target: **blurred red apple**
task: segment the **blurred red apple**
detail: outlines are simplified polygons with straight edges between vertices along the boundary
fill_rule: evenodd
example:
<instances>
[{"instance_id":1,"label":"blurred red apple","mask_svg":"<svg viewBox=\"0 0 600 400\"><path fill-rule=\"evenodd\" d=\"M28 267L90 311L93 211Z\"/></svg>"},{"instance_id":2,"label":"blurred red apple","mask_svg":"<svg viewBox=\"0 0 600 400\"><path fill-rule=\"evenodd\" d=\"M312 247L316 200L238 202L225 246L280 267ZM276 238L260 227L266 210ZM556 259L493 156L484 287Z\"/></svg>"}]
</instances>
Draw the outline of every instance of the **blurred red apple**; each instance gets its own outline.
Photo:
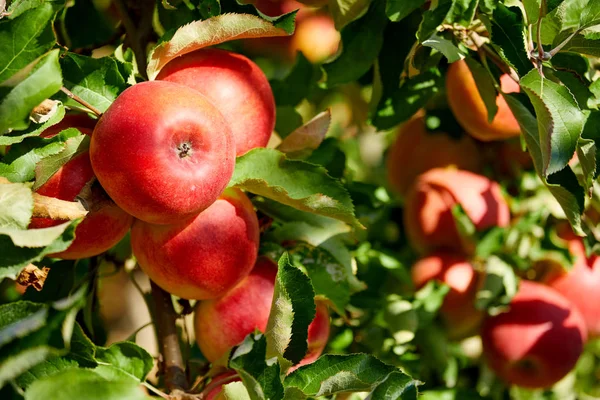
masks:
<instances>
[{"instance_id":1,"label":"blurred red apple","mask_svg":"<svg viewBox=\"0 0 600 400\"><path fill-rule=\"evenodd\" d=\"M500 378L509 383L528 388L548 388L563 378L576 364L587 338L585 322L576 307L568 300L552 288L530 281L521 281L518 292L511 302L509 311L486 319L483 324L481 332L484 356L488 364Z\"/></svg>"}]
</instances>

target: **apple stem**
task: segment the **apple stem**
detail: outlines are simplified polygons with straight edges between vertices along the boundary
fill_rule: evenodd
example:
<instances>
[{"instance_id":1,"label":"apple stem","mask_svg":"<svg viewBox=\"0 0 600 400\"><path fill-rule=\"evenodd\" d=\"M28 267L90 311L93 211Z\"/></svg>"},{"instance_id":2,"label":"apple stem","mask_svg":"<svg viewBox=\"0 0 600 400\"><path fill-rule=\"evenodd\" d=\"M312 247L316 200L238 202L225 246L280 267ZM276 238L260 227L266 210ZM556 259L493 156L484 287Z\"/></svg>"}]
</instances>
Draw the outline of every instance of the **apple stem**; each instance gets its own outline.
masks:
<instances>
[{"instance_id":1,"label":"apple stem","mask_svg":"<svg viewBox=\"0 0 600 400\"><path fill-rule=\"evenodd\" d=\"M60 90L64 93L70 98L87 108L99 117L102 115L102 112L83 99L73 93L69 90L63 86Z\"/></svg>"},{"instance_id":2,"label":"apple stem","mask_svg":"<svg viewBox=\"0 0 600 400\"><path fill-rule=\"evenodd\" d=\"M151 281L151 290L154 301L154 316L159 344L163 358L162 369L165 376L165 382L167 387L171 392L176 391L186 391L189 387L185 371L185 365L183 359L176 326L176 321L178 317L173 307L171 295Z\"/></svg>"}]
</instances>

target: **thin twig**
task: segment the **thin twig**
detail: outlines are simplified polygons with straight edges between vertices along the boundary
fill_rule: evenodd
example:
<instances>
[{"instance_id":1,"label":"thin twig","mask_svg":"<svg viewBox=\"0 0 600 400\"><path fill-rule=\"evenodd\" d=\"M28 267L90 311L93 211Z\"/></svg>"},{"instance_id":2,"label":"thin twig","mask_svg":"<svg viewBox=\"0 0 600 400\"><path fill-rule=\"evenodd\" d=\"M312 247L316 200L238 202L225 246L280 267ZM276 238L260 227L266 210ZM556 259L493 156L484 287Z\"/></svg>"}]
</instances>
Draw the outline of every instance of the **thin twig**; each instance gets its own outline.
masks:
<instances>
[{"instance_id":1,"label":"thin twig","mask_svg":"<svg viewBox=\"0 0 600 400\"><path fill-rule=\"evenodd\" d=\"M546 0L542 0L540 5L539 16L537 26L537 40L538 50L539 62L544 59L544 52L542 44L541 35L541 28L544 11L546 8Z\"/></svg>"},{"instance_id":2,"label":"thin twig","mask_svg":"<svg viewBox=\"0 0 600 400\"><path fill-rule=\"evenodd\" d=\"M163 371L167 388L172 392L176 390L180 390L184 391L189 388L185 372L185 364L183 359L176 326L177 315L173 307L171 295L166 292L151 281L152 296L154 300L154 313L155 323L157 330L159 344L163 358Z\"/></svg>"},{"instance_id":3,"label":"thin twig","mask_svg":"<svg viewBox=\"0 0 600 400\"><path fill-rule=\"evenodd\" d=\"M61 91L67 95L70 98L87 108L99 117L102 115L102 112L78 96L73 93L69 90L63 86L62 88L61 86Z\"/></svg>"},{"instance_id":4,"label":"thin twig","mask_svg":"<svg viewBox=\"0 0 600 400\"><path fill-rule=\"evenodd\" d=\"M142 385L146 387L146 388L154 393L160 397L164 399L165 399L169 400L171 397L153 386L146 382L142 382Z\"/></svg>"}]
</instances>

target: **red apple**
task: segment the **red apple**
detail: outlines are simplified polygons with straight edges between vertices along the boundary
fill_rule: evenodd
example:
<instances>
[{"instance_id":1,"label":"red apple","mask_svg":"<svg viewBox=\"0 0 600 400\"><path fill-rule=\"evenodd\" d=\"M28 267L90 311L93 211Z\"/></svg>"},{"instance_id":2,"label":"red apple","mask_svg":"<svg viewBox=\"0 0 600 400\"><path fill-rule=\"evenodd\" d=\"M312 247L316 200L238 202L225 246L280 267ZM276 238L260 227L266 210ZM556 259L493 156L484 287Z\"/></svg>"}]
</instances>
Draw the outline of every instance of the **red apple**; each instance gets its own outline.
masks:
<instances>
[{"instance_id":1,"label":"red apple","mask_svg":"<svg viewBox=\"0 0 600 400\"><path fill-rule=\"evenodd\" d=\"M208 98L224 116L230 126L234 137L237 157L254 148L266 146L272 133L275 123L275 104L273 94L268 81L264 74L256 64L242 55L219 49L202 49L177 58L166 65L158 74L157 79L183 84L193 89L197 90Z\"/></svg>"},{"instance_id":2,"label":"red apple","mask_svg":"<svg viewBox=\"0 0 600 400\"><path fill-rule=\"evenodd\" d=\"M58 123L49 127L40 134L40 137L46 138L50 138L58 134L63 130L73 127L78 129L81 132L86 135L91 136L92 133L97 121L96 121L91 118L86 114L78 113L69 113Z\"/></svg>"},{"instance_id":3,"label":"red apple","mask_svg":"<svg viewBox=\"0 0 600 400\"><path fill-rule=\"evenodd\" d=\"M557 271L549 276L545 279L546 283L558 291L575 305L581 313L586 323L589 335L595 337L600 336L600 257L594 254L587 258L582 239L574 234L569 227L563 227L562 232L559 232L560 236L567 241L569 249L574 258L574 264L570 271L563 270Z\"/></svg>"},{"instance_id":4,"label":"red apple","mask_svg":"<svg viewBox=\"0 0 600 400\"><path fill-rule=\"evenodd\" d=\"M502 195L499 185L483 176L462 170L435 168L419 176L407 194L404 212L404 222L407 236L412 246L421 254L425 254L437 249L447 249L468 254L474 250L474 243L464 240L459 234L452 212L453 206L460 205L475 227L478 232L497 226L502 227L508 225L510 219L509 208Z\"/></svg>"},{"instance_id":5,"label":"red apple","mask_svg":"<svg viewBox=\"0 0 600 400\"><path fill-rule=\"evenodd\" d=\"M132 248L141 268L155 283L168 292L182 298L191 299L212 299L223 295L249 274L256 260L259 241L259 231L258 220L252 204L245 194L237 189L227 189L209 208L192 218L174 225L155 225L138 220L134 222L131 233Z\"/></svg>"},{"instance_id":6,"label":"red apple","mask_svg":"<svg viewBox=\"0 0 600 400\"><path fill-rule=\"evenodd\" d=\"M92 187L93 202L88 214L75 230L76 237L67 250L48 256L66 259L80 259L97 255L113 247L126 235L132 224L134 218L117 206L96 183ZM94 174L91 166L88 151L74 157L64 165L41 186L35 191L39 194L68 201L74 201L87 183L94 179ZM32 218L29 228L36 229L54 226L63 222L46 218Z\"/></svg>"},{"instance_id":7,"label":"red apple","mask_svg":"<svg viewBox=\"0 0 600 400\"><path fill-rule=\"evenodd\" d=\"M174 224L194 216L214 203L232 176L235 160L235 149L230 127L222 115L203 95L192 89L176 83L160 81L138 83L127 89L117 98L100 119L92 135L90 151L92 167L101 184L110 196L120 207L142 221L158 224Z\"/></svg>"},{"instance_id":8,"label":"red apple","mask_svg":"<svg viewBox=\"0 0 600 400\"><path fill-rule=\"evenodd\" d=\"M404 197L417 176L433 168L453 165L457 168L476 172L481 169L481 160L477 146L470 136L464 135L459 139L454 139L442 132L428 132L425 123L425 117L423 112L419 112L411 119L399 127L397 136L387 155L387 171L389 184L399 195Z\"/></svg>"},{"instance_id":9,"label":"red apple","mask_svg":"<svg viewBox=\"0 0 600 400\"><path fill-rule=\"evenodd\" d=\"M470 135L482 141L501 140L520 135L521 130L518 123L502 95L497 95L496 100L498 111L491 123L488 122L488 113L473 76L467 64L463 59L451 64L446 75L446 86L448 103L457 120ZM506 74L500 77L502 91L506 93L513 93L521 91L519 85Z\"/></svg>"},{"instance_id":10,"label":"red apple","mask_svg":"<svg viewBox=\"0 0 600 400\"><path fill-rule=\"evenodd\" d=\"M227 384L232 382L241 381L241 379L237 373L233 371L229 371L222 374L218 375L212 379L210 383L204 388L203 393L207 393L203 399L208 400L215 400L224 399L222 392L223 386Z\"/></svg>"},{"instance_id":11,"label":"red apple","mask_svg":"<svg viewBox=\"0 0 600 400\"><path fill-rule=\"evenodd\" d=\"M521 281L518 292L511 302L509 311L486 319L483 324L481 334L485 359L491 368L502 379L509 383L528 388L546 388L561 380L575 365L582 352L587 337L585 323L582 316L573 304L552 288L530 281Z\"/></svg>"},{"instance_id":12,"label":"red apple","mask_svg":"<svg viewBox=\"0 0 600 400\"><path fill-rule=\"evenodd\" d=\"M270 312L277 270L277 265L271 260L265 257L260 257L249 276L223 297L213 300L199 302L196 308L194 322L197 342L204 355L209 361L213 362L221 357L232 347L242 342L245 337L256 329L265 333ZM302 362L312 362L321 354L326 344L329 333L329 316L325 305L317 302L317 312L315 318L309 327L307 356ZM305 361L308 357L312 361Z\"/></svg>"},{"instance_id":13,"label":"red apple","mask_svg":"<svg viewBox=\"0 0 600 400\"><path fill-rule=\"evenodd\" d=\"M461 339L468 336L476 331L484 316L483 312L475 308L475 300L481 275L473 267L464 256L447 252L436 252L417 261L412 268L412 279L417 289L422 287L431 280L436 280L449 286L449 291L445 297L440 312L441 316L448 330L448 336L453 339Z\"/></svg>"}]
</instances>

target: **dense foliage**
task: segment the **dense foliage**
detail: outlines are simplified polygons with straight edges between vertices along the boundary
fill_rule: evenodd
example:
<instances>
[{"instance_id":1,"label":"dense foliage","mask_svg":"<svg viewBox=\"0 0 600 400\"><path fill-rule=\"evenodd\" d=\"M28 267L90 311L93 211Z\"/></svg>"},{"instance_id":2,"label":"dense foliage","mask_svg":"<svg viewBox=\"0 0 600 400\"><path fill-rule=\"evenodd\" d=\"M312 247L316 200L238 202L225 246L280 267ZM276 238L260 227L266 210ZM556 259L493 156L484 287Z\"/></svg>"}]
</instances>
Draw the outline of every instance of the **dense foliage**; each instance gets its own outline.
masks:
<instances>
[{"instance_id":1,"label":"dense foliage","mask_svg":"<svg viewBox=\"0 0 600 400\"><path fill-rule=\"evenodd\" d=\"M289 399L589 399L600 397L600 261L596 258L600 204L597 145L600 138L600 0L334 0L324 1L161 0L16 0L0 3L0 398L5 399L144 399L156 395L164 398ZM156 119L165 119L160 128L183 125L167 120L187 106L199 115L214 113L192 89L170 90L179 98L170 102L155 83L168 87L165 65L210 45L250 57L266 75L275 103L274 133L267 142L235 153L232 135L218 139L219 163L208 178L216 195L202 207L175 210L210 191L203 186L200 195L191 184L181 193L168 190L189 176L171 174L169 157L149 150L150 141L125 139L150 132ZM127 340L106 342L113 329L103 301L112 297L127 305L132 281L136 302L148 307L159 342L158 350L136 343L139 325L126 334ZM260 326L223 354L211 349L262 302L270 305ZM252 133L258 128L246 124L244 102L255 106L250 95L212 119L212 127L238 124ZM145 186L140 176L160 176L149 189L153 204L169 204L168 226L145 207L151 200L126 203ZM252 291L249 272L257 258L274 271L268 289ZM219 273L212 270L234 257L241 272L216 289L207 282ZM172 237L194 229L195 251L184 251ZM212 263L204 276L180 268L186 264ZM325 309L331 315L323 339L314 339ZM196 155L189 141L176 148L180 159ZM99 209L115 219L88 228ZM120 94L132 87L149 93L130 101ZM257 236L244 242L232 236L246 230ZM140 160L131 173L118 160ZM110 278L121 274L129 278L107 289ZM61 182L70 182L69 195L57 193ZM226 219L245 214L243 228ZM189 320L195 309L213 317ZM191 227L190 214L198 224L211 222L210 228ZM218 205L235 207L235 211L210 211ZM193 338L216 341L202 347ZM151 154L165 163L148 161ZM99 238L111 230L111 240Z\"/></svg>"}]
</instances>

